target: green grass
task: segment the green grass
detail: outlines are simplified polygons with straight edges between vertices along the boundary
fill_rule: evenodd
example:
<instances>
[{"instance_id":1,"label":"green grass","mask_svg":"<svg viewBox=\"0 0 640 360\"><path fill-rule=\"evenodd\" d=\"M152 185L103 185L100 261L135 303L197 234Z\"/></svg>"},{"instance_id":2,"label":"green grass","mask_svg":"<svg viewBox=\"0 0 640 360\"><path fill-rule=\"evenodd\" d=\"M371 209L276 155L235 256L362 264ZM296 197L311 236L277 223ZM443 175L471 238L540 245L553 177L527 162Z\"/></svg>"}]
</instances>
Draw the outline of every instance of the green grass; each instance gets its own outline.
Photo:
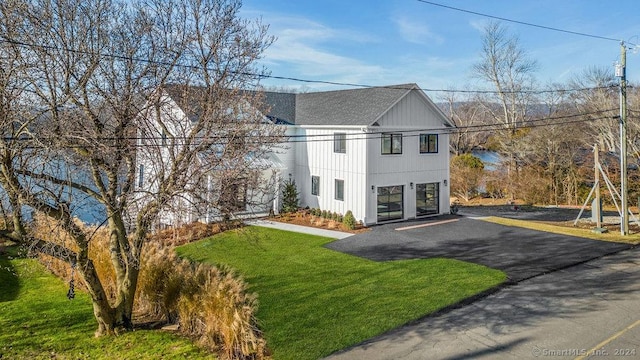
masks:
<instances>
[{"instance_id":1,"label":"green grass","mask_svg":"<svg viewBox=\"0 0 640 360\"><path fill-rule=\"evenodd\" d=\"M76 298L70 301L66 296L68 285L51 275L35 260L27 259L11 259L0 256L0 358L5 359L162 359L182 359L186 358L209 359L215 358L197 347L189 340L158 330L140 330L126 333L116 337L94 338L96 326L91 303L87 294L77 291Z\"/></svg>"},{"instance_id":2,"label":"green grass","mask_svg":"<svg viewBox=\"0 0 640 360\"><path fill-rule=\"evenodd\" d=\"M535 230L571 236L586 238L594 240L635 244L640 244L640 234L632 234L627 236L623 236L617 232L595 233L588 229L556 225L546 223L497 217L490 217L482 218L482 220L502 225L509 226L520 227Z\"/></svg>"},{"instance_id":3,"label":"green grass","mask_svg":"<svg viewBox=\"0 0 640 360\"><path fill-rule=\"evenodd\" d=\"M449 259L439 259L375 262L329 250L322 247L333 239L257 227L250 227L239 231L223 233L211 238L178 248L178 253L193 260L217 264L225 264L237 269L242 273L259 299L258 319L276 359L316 359L355 344L416 319L501 283L506 279L505 273L482 266Z\"/></svg>"}]
</instances>

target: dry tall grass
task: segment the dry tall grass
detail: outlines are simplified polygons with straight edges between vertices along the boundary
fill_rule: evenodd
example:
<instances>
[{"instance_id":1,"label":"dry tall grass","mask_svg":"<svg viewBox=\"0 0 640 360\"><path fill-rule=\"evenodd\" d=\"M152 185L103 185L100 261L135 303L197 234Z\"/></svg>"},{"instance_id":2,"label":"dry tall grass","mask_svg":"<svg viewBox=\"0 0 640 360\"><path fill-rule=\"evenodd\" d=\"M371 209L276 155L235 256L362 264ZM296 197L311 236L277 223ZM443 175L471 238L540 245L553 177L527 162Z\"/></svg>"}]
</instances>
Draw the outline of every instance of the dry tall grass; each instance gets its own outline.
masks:
<instances>
[{"instance_id":1,"label":"dry tall grass","mask_svg":"<svg viewBox=\"0 0 640 360\"><path fill-rule=\"evenodd\" d=\"M202 345L219 353L223 359L263 359L269 357L266 343L258 327L255 317L257 302L253 294L248 293L246 283L230 269L223 269L203 264L192 264L176 256L173 248L177 245L206 237L222 231L226 228L217 225L191 224L183 228L165 230L151 236L144 250L135 303L137 314L171 323L178 323L180 332L197 340ZM111 298L115 299L115 276L108 250L109 234L107 229L82 225L91 237L89 252L103 285ZM34 235L40 238L57 242L76 250L74 244L65 233L52 222L39 217L35 222ZM68 263L46 256L40 256L40 261L59 277L69 282L72 271ZM75 274L75 284L81 284L81 279Z\"/></svg>"}]
</instances>

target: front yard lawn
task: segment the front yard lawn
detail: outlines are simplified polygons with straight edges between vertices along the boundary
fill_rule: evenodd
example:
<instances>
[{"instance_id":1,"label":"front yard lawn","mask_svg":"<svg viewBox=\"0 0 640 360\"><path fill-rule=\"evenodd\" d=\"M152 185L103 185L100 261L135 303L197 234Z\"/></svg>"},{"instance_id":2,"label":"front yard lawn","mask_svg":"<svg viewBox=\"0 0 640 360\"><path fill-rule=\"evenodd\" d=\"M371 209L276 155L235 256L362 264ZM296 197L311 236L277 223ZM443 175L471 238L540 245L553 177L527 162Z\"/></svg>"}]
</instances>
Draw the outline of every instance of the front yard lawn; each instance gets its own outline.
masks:
<instances>
[{"instance_id":1,"label":"front yard lawn","mask_svg":"<svg viewBox=\"0 0 640 360\"><path fill-rule=\"evenodd\" d=\"M93 334L97 327L93 314L91 302L87 294L78 290L75 299L69 301L66 296L68 285L47 272L35 259L10 259L5 255L0 255L0 358L5 359L163 359L216 359L213 355L199 348L188 339L178 337L167 332L156 330L139 330L122 334L118 336L95 338Z\"/></svg>"},{"instance_id":2,"label":"front yard lawn","mask_svg":"<svg viewBox=\"0 0 640 360\"><path fill-rule=\"evenodd\" d=\"M316 359L358 343L500 284L507 278L503 272L482 266L450 259L409 260L386 262L375 262L323 248L333 239L258 227L248 227L243 229L228 232L178 248L178 254L196 261L229 265L242 273L254 292L258 293L259 307L257 316L275 359Z\"/></svg>"}]
</instances>

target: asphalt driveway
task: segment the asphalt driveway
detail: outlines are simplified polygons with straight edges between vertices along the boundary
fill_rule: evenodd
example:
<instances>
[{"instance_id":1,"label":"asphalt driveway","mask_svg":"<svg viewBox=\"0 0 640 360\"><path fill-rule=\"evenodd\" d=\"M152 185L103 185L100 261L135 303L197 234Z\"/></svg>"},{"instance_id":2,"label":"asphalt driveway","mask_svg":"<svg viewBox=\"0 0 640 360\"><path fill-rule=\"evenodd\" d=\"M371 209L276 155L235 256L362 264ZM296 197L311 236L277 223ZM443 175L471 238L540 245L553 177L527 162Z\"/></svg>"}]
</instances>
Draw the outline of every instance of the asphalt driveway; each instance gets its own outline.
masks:
<instances>
[{"instance_id":1,"label":"asphalt driveway","mask_svg":"<svg viewBox=\"0 0 640 360\"><path fill-rule=\"evenodd\" d=\"M480 264L506 272L510 280L516 282L565 268L630 248L632 245L598 241L501 225L483 221L468 215L443 216L423 221L405 222L373 226L370 231L330 243L327 247L335 250L376 261L389 261L393 260L440 257L457 259ZM397 229L414 226L414 228L402 230Z\"/></svg>"}]
</instances>

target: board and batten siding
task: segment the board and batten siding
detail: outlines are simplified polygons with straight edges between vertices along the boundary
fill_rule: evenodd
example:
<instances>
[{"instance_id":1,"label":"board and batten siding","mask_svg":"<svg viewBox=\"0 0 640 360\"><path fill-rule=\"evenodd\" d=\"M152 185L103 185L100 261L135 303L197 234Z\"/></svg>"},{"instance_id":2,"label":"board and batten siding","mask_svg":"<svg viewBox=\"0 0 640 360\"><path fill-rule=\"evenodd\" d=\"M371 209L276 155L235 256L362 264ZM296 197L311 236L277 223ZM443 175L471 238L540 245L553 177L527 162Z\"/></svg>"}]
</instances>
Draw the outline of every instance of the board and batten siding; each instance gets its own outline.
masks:
<instances>
[{"instance_id":1,"label":"board and batten siding","mask_svg":"<svg viewBox=\"0 0 640 360\"><path fill-rule=\"evenodd\" d=\"M388 186L404 186L404 219L411 219L416 217L416 200L415 185L423 183L439 183L439 214L448 213L450 208L449 173L449 138L446 127L442 121L447 119L435 105L417 92L413 91L404 97L377 120L378 126L369 127L370 137L367 141L368 165L368 181L367 206L365 224L377 223L377 188ZM382 155L381 133L402 133L402 154ZM420 153L420 134L438 134L438 153Z\"/></svg>"},{"instance_id":2,"label":"board and batten siding","mask_svg":"<svg viewBox=\"0 0 640 360\"><path fill-rule=\"evenodd\" d=\"M365 135L360 127L339 127L333 128L309 127L300 128L300 133L305 135L304 140L295 144L295 170L292 174L295 179L300 195L301 205L344 214L350 209L357 220L364 220L366 209L366 188L367 160ZM346 153L334 153L333 133L346 133ZM335 179L344 180L344 200L335 200ZM320 191L318 196L311 194L311 176L320 176Z\"/></svg>"},{"instance_id":3,"label":"board and batten siding","mask_svg":"<svg viewBox=\"0 0 640 360\"><path fill-rule=\"evenodd\" d=\"M424 133L419 131L415 132L403 132L402 154L381 155L382 149L380 135L376 134L368 140L369 166L368 201L366 219L367 224L377 223L377 188L389 186L404 186L404 219L411 219L416 217L416 202L415 185L422 183L439 183L439 214L449 213L449 168L448 133L438 133L438 153L429 153L421 154L419 150L419 134ZM412 190L411 183L415 184Z\"/></svg>"},{"instance_id":4,"label":"board and batten siding","mask_svg":"<svg viewBox=\"0 0 640 360\"><path fill-rule=\"evenodd\" d=\"M411 91L404 97L395 104L383 115L376 121L380 127L386 127L398 129L419 129L423 130L432 129L441 129L445 128L443 121L447 119L444 114L438 109L436 105L431 102L417 91Z\"/></svg>"}]
</instances>

